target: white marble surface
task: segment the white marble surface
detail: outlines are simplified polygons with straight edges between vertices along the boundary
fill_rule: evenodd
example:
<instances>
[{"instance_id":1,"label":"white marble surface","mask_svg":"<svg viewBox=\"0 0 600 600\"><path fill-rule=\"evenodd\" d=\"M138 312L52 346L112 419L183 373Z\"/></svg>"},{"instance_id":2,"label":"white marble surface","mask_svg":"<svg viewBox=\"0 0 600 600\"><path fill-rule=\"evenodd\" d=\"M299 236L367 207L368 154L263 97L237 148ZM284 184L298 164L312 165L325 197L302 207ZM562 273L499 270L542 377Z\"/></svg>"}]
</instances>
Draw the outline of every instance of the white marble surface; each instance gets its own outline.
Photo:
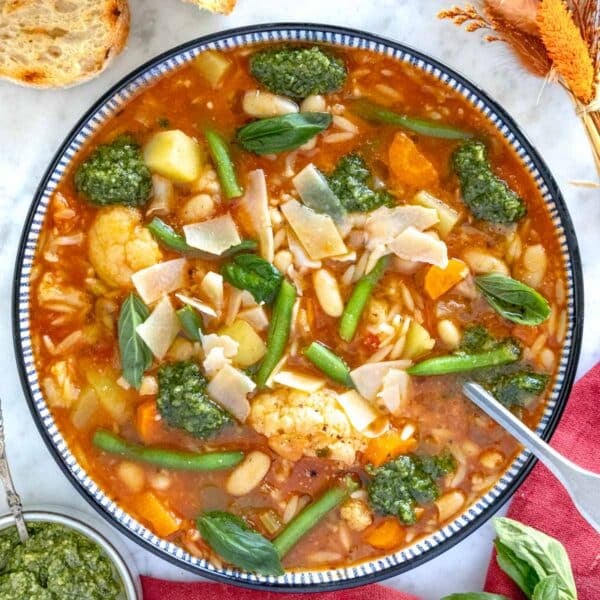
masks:
<instances>
[{"instance_id":1,"label":"white marble surface","mask_svg":"<svg viewBox=\"0 0 600 600\"><path fill-rule=\"evenodd\" d=\"M547 88L536 105L541 81L518 70L502 45L487 46L474 34L467 34L434 17L446 3L438 0L303 0L299 2L274 2L270 0L241 0L233 15L226 17L209 15L177 0L132 0L132 29L128 48L98 80L66 91L34 91L0 81L0 339L3 345L0 354L0 394L3 399L8 433L8 449L17 485L28 504L51 503L76 508L92 516L92 511L69 484L42 443L25 404L14 363L10 317L10 298L14 260L23 221L35 188L56 148L87 107L105 90L132 69L162 51L197 36L236 26L273 21L321 22L365 29L406 43L437 57L470 77L507 108L541 152L559 182L573 218L582 252L586 287L585 325L579 375L600 359L600 299L600 262L597 258L600 223L600 190L572 186L570 180L597 180L586 138L565 94L556 86ZM386 583L419 595L426 600L435 600L452 591L480 590L491 550L492 528L489 523L447 553L412 571ZM128 542L141 573L177 579L191 579L190 574L171 566ZM0 497L0 513L6 510L4 499Z\"/></svg>"}]
</instances>

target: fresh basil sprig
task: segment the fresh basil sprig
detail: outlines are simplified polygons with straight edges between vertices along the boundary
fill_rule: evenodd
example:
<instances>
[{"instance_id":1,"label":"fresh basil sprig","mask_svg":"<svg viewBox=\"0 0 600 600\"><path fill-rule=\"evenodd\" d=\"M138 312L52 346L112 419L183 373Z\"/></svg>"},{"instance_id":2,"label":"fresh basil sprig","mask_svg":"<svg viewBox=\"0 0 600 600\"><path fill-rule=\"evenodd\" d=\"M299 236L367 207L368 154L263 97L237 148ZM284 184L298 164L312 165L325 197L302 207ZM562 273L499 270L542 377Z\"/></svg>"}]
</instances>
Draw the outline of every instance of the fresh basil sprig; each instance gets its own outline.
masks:
<instances>
[{"instance_id":1,"label":"fresh basil sprig","mask_svg":"<svg viewBox=\"0 0 600 600\"><path fill-rule=\"evenodd\" d=\"M507 562L498 560L500 566L519 586L527 596L533 600L542 600L553 599L550 589L554 585L557 589L557 600L577 600L577 592L569 558L563 545L557 540L533 528L507 518L498 518L493 521L501 548L501 552L506 556L506 550L510 551L510 571L504 568ZM521 575L517 577L512 576L517 570ZM551 578L551 581L544 581Z\"/></svg>"},{"instance_id":2,"label":"fresh basil sprig","mask_svg":"<svg viewBox=\"0 0 600 600\"><path fill-rule=\"evenodd\" d=\"M495 518L494 525L497 535L495 542L497 563L500 567L519 587L529 600L577 600L577 591L568 555L563 545L557 540L535 529L508 518ZM484 592L450 594L440 600L508 600L505 596Z\"/></svg>"},{"instance_id":3,"label":"fresh basil sprig","mask_svg":"<svg viewBox=\"0 0 600 600\"><path fill-rule=\"evenodd\" d=\"M551 575L541 580L535 588L532 596L532 600L560 600L560 595L559 578L555 575Z\"/></svg>"},{"instance_id":4,"label":"fresh basil sprig","mask_svg":"<svg viewBox=\"0 0 600 600\"><path fill-rule=\"evenodd\" d=\"M197 526L203 538L210 547L227 561L246 571L275 576L284 574L279 555L274 545L258 532L254 531L240 518L230 513L219 511L211 511L201 515L197 520Z\"/></svg>"},{"instance_id":5,"label":"fresh basil sprig","mask_svg":"<svg viewBox=\"0 0 600 600\"><path fill-rule=\"evenodd\" d=\"M149 309L135 293L131 293L124 301L121 307L118 322L118 337L122 370L124 379L134 388L139 389L143 374L152 364L152 354L149 348L136 331L137 326L143 323L148 317L150 313Z\"/></svg>"},{"instance_id":6,"label":"fresh basil sprig","mask_svg":"<svg viewBox=\"0 0 600 600\"><path fill-rule=\"evenodd\" d=\"M295 113L254 121L242 127L237 131L236 138L237 142L246 150L260 155L277 153L298 148L330 125L332 121L332 114L319 112L304 112L302 113Z\"/></svg>"},{"instance_id":7,"label":"fresh basil sprig","mask_svg":"<svg viewBox=\"0 0 600 600\"><path fill-rule=\"evenodd\" d=\"M283 277L281 273L269 262L253 254L239 254L229 263L223 266L222 273L224 279L236 288L249 291L257 302L271 303L274 299L281 285Z\"/></svg>"},{"instance_id":8,"label":"fresh basil sprig","mask_svg":"<svg viewBox=\"0 0 600 600\"><path fill-rule=\"evenodd\" d=\"M544 322L550 315L551 310L548 301L534 289L515 279L496 273L475 277L475 283L489 304L502 316L510 321L520 324L533 326Z\"/></svg>"}]
</instances>

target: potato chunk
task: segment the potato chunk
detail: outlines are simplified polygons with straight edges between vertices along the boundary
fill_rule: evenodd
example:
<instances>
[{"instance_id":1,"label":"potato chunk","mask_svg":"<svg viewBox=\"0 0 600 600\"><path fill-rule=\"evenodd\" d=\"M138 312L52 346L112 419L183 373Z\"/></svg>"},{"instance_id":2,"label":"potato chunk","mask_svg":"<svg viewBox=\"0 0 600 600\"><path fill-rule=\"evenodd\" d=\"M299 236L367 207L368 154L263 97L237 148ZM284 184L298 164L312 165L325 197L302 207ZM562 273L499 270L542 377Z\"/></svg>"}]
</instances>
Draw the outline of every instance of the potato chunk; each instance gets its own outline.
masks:
<instances>
[{"instance_id":1,"label":"potato chunk","mask_svg":"<svg viewBox=\"0 0 600 600\"><path fill-rule=\"evenodd\" d=\"M258 362L264 355L266 351L266 345L262 339L246 321L240 319L235 321L230 325L221 330L218 334L229 336L239 344L237 353L233 359L233 363L240 368L245 368Z\"/></svg>"},{"instance_id":2,"label":"potato chunk","mask_svg":"<svg viewBox=\"0 0 600 600\"><path fill-rule=\"evenodd\" d=\"M145 163L153 172L179 183L189 183L199 179L204 161L204 154L198 142L180 130L160 131L153 135L144 147L143 154Z\"/></svg>"}]
</instances>

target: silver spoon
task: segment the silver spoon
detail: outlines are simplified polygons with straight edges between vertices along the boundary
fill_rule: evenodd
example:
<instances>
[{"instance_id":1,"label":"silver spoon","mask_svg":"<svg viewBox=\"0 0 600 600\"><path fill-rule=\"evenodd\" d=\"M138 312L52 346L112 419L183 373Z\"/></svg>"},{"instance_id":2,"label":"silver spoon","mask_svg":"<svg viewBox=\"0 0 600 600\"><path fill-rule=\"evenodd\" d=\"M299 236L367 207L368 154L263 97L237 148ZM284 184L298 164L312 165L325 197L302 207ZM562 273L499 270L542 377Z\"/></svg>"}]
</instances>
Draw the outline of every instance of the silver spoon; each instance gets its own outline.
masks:
<instances>
[{"instance_id":1,"label":"silver spoon","mask_svg":"<svg viewBox=\"0 0 600 600\"><path fill-rule=\"evenodd\" d=\"M596 531L600 532L600 475L583 469L560 454L531 430L481 386L470 381L463 384L463 392L469 399L511 434L537 457L554 475L563 486L569 495L575 506L584 518Z\"/></svg>"},{"instance_id":2,"label":"silver spoon","mask_svg":"<svg viewBox=\"0 0 600 600\"><path fill-rule=\"evenodd\" d=\"M0 481L5 489L8 505L14 517L19 537L22 543L28 540L29 536L23 515L23 511L21 499L14 486L10 471L5 449L5 443L4 424L0 399Z\"/></svg>"}]
</instances>

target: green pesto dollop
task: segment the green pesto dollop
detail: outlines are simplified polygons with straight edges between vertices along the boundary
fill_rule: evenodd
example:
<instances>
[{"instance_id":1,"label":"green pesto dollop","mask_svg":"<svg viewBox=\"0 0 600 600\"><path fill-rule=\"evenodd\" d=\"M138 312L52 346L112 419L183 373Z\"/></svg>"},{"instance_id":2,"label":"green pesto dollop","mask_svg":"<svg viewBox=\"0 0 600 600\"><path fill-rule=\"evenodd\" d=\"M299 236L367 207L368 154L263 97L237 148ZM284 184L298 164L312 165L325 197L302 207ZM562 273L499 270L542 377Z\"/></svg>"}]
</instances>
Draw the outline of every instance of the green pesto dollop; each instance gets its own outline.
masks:
<instances>
[{"instance_id":1,"label":"green pesto dollop","mask_svg":"<svg viewBox=\"0 0 600 600\"><path fill-rule=\"evenodd\" d=\"M0 533L0 600L116 600L121 597L121 587L115 578L111 562L98 546L83 535L59 524L49 523L32 523L27 525L30 537L23 545L19 540L16 528L11 528Z\"/></svg>"}]
</instances>

